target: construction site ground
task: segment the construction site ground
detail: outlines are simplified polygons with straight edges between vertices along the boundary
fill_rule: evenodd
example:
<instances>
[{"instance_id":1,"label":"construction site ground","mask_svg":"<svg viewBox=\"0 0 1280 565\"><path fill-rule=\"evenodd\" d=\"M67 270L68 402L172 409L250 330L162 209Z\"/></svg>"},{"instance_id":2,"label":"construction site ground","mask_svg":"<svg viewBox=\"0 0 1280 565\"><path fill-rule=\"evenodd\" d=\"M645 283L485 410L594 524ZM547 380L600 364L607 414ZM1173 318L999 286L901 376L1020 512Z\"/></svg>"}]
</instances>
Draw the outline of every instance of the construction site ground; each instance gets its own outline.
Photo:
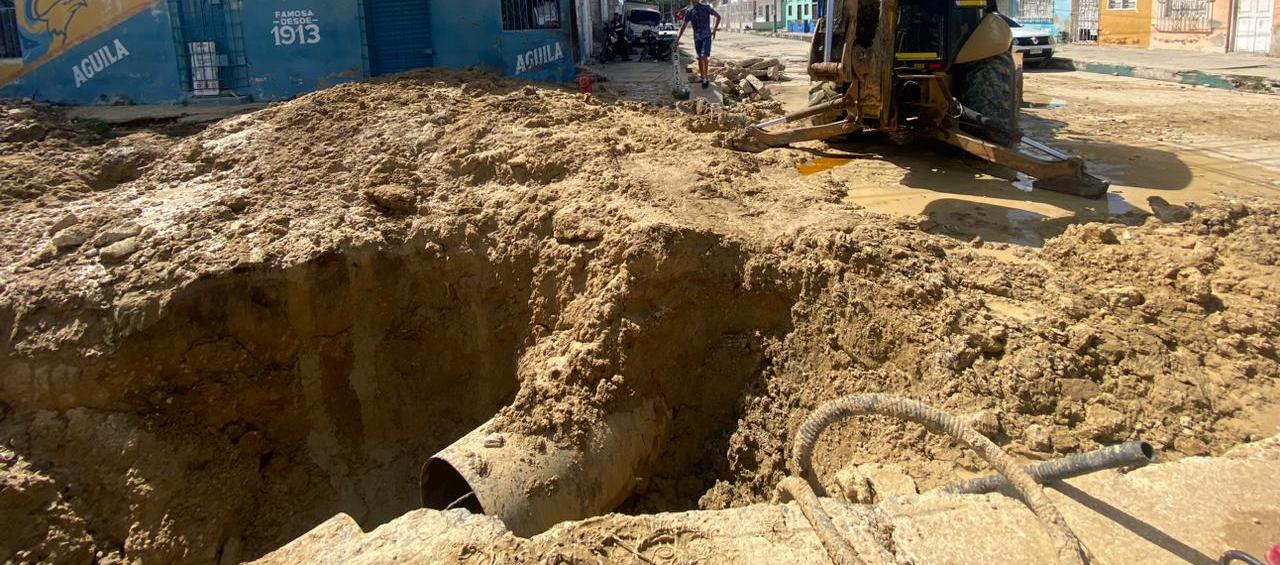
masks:
<instances>
[{"instance_id":1,"label":"construction site ground","mask_svg":"<svg viewBox=\"0 0 1280 565\"><path fill-rule=\"evenodd\" d=\"M1089 476L1056 488L1052 498L1100 562L1209 563L1229 547L1262 555L1280 531L1275 482L1280 412L1280 97L1073 72L1027 72L1023 124L1029 134L1087 159L1092 170L1113 181L1110 197L1095 201L1030 189L1027 180L942 147L871 136L746 154L727 147L739 129L805 103L800 42L722 35L715 55L784 57L792 78L770 84L774 100L719 106L643 98L604 82L593 97L558 85L530 85L477 72L424 71L329 89L206 125L186 121L72 121L61 109L5 102L0 115L0 552L13 562L382 562L816 562L823 547L795 506L770 504L799 425L816 405L845 394L881 391L916 398L963 417L1017 458L1033 462L1140 438L1161 451L1154 467ZM914 424L861 417L824 433L814 459L820 477L868 476L870 504L824 501L844 532L864 531L898 562L1045 562L1052 554L1046 535L1016 500L1002 495L940 496L913 494L989 471L973 453ZM653 398L666 407L671 421L617 513L563 524L531 538L517 538L491 517L420 509L418 471L429 457L475 428L539 438L544 447L584 445L608 415ZM526 485L529 497L557 489L553 481Z\"/></svg>"}]
</instances>

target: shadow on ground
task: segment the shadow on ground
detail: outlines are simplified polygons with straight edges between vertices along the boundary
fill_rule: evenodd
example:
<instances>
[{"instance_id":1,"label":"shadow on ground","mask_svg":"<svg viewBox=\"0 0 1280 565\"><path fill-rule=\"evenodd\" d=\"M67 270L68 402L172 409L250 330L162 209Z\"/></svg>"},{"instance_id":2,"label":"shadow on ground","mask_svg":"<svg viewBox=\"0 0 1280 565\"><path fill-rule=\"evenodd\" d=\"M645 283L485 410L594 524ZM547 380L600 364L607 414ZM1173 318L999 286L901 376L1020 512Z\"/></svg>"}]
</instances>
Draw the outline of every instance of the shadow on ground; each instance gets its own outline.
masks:
<instances>
[{"instance_id":1,"label":"shadow on ground","mask_svg":"<svg viewBox=\"0 0 1280 565\"><path fill-rule=\"evenodd\" d=\"M897 142L882 134L861 134L830 142L825 150L808 150L817 157L844 159L878 158L907 170L899 182L903 186L957 196L932 200L922 211L937 224L931 231L967 241L977 236L985 240L1035 246L1064 232L1070 225L1101 221L1129 224L1140 224L1148 214L1114 190L1103 199L1092 199L1030 188L1031 181L1010 169L983 161L942 143L930 141ZM1192 181L1191 169L1176 155L1164 150L1098 141L1054 139L1065 123L1028 116L1025 130L1037 138L1085 159L1091 172L1120 185L1145 189L1174 191L1186 188ZM1045 205L1064 210L1067 216L1051 217L1041 212Z\"/></svg>"}]
</instances>

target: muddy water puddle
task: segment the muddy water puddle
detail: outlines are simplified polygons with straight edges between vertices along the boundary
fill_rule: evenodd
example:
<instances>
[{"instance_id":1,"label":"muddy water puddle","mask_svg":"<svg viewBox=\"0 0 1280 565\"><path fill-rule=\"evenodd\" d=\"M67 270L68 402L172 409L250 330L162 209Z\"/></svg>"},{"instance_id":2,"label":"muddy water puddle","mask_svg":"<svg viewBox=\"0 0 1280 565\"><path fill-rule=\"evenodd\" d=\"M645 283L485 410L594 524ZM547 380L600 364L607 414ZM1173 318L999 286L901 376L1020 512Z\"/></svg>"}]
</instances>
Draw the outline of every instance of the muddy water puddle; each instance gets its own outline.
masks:
<instances>
[{"instance_id":1,"label":"muddy water puddle","mask_svg":"<svg viewBox=\"0 0 1280 565\"><path fill-rule=\"evenodd\" d=\"M1065 100L1054 98L1049 99L1029 100L1024 99L1022 103L1022 108L1029 109L1051 109L1049 110L1066 108L1068 104Z\"/></svg>"},{"instance_id":2,"label":"muddy water puddle","mask_svg":"<svg viewBox=\"0 0 1280 565\"><path fill-rule=\"evenodd\" d=\"M855 159L851 157L816 157L816 158L796 166L798 172L803 175L807 176L816 174L830 170L847 164Z\"/></svg>"}]
</instances>

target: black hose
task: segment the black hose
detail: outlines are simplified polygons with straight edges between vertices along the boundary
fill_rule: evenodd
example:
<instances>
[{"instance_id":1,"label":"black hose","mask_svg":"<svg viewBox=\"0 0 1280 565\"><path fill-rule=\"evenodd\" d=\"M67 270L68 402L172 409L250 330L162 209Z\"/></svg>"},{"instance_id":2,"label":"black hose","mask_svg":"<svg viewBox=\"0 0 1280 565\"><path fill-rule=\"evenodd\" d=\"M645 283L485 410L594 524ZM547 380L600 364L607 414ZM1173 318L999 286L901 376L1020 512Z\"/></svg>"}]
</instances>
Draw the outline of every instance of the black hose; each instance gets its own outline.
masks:
<instances>
[{"instance_id":1,"label":"black hose","mask_svg":"<svg viewBox=\"0 0 1280 565\"><path fill-rule=\"evenodd\" d=\"M790 464L792 473L806 480L818 496L826 496L826 490L817 479L812 468L812 455L818 437L827 426L850 416L871 414L889 416L918 423L931 431L946 434L966 445L986 461L999 473L1006 477L1015 491L1044 525L1054 546L1060 563L1088 563L1090 559L1083 546L1039 485L1014 462L1012 458L987 438L971 428L968 423L918 401L892 395L878 394L865 394L839 398L823 404L812 413L798 431L793 446Z\"/></svg>"},{"instance_id":2,"label":"black hose","mask_svg":"<svg viewBox=\"0 0 1280 565\"><path fill-rule=\"evenodd\" d=\"M1107 469L1147 465L1155 459L1155 448L1148 443L1135 441L1026 466L1022 469L1038 483L1043 485L1055 481L1092 473ZM999 475L992 475L941 487L936 491L960 494L978 494L998 491L1007 487L1009 483L1005 478Z\"/></svg>"},{"instance_id":3,"label":"black hose","mask_svg":"<svg viewBox=\"0 0 1280 565\"><path fill-rule=\"evenodd\" d=\"M1247 565L1265 565L1262 561L1240 550L1228 550L1219 558L1218 565L1228 565L1233 562L1237 561L1245 563Z\"/></svg>"}]
</instances>

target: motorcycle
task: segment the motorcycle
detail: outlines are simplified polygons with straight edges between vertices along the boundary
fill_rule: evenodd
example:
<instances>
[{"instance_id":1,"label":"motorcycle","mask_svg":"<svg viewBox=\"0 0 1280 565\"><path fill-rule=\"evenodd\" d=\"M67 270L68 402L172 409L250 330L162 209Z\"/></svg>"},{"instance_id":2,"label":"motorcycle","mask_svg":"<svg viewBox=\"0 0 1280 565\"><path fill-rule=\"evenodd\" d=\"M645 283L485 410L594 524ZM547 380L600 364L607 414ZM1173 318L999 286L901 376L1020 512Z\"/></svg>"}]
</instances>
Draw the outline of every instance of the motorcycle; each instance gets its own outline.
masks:
<instances>
[{"instance_id":1,"label":"motorcycle","mask_svg":"<svg viewBox=\"0 0 1280 565\"><path fill-rule=\"evenodd\" d=\"M630 61L630 46L620 30L614 29L606 29L599 58L601 63L607 63L617 59L625 61Z\"/></svg>"},{"instance_id":2,"label":"motorcycle","mask_svg":"<svg viewBox=\"0 0 1280 565\"><path fill-rule=\"evenodd\" d=\"M673 48L672 41L666 39L661 37L652 30L647 30L642 33L640 40L640 61L648 60L664 61L670 58Z\"/></svg>"}]
</instances>

